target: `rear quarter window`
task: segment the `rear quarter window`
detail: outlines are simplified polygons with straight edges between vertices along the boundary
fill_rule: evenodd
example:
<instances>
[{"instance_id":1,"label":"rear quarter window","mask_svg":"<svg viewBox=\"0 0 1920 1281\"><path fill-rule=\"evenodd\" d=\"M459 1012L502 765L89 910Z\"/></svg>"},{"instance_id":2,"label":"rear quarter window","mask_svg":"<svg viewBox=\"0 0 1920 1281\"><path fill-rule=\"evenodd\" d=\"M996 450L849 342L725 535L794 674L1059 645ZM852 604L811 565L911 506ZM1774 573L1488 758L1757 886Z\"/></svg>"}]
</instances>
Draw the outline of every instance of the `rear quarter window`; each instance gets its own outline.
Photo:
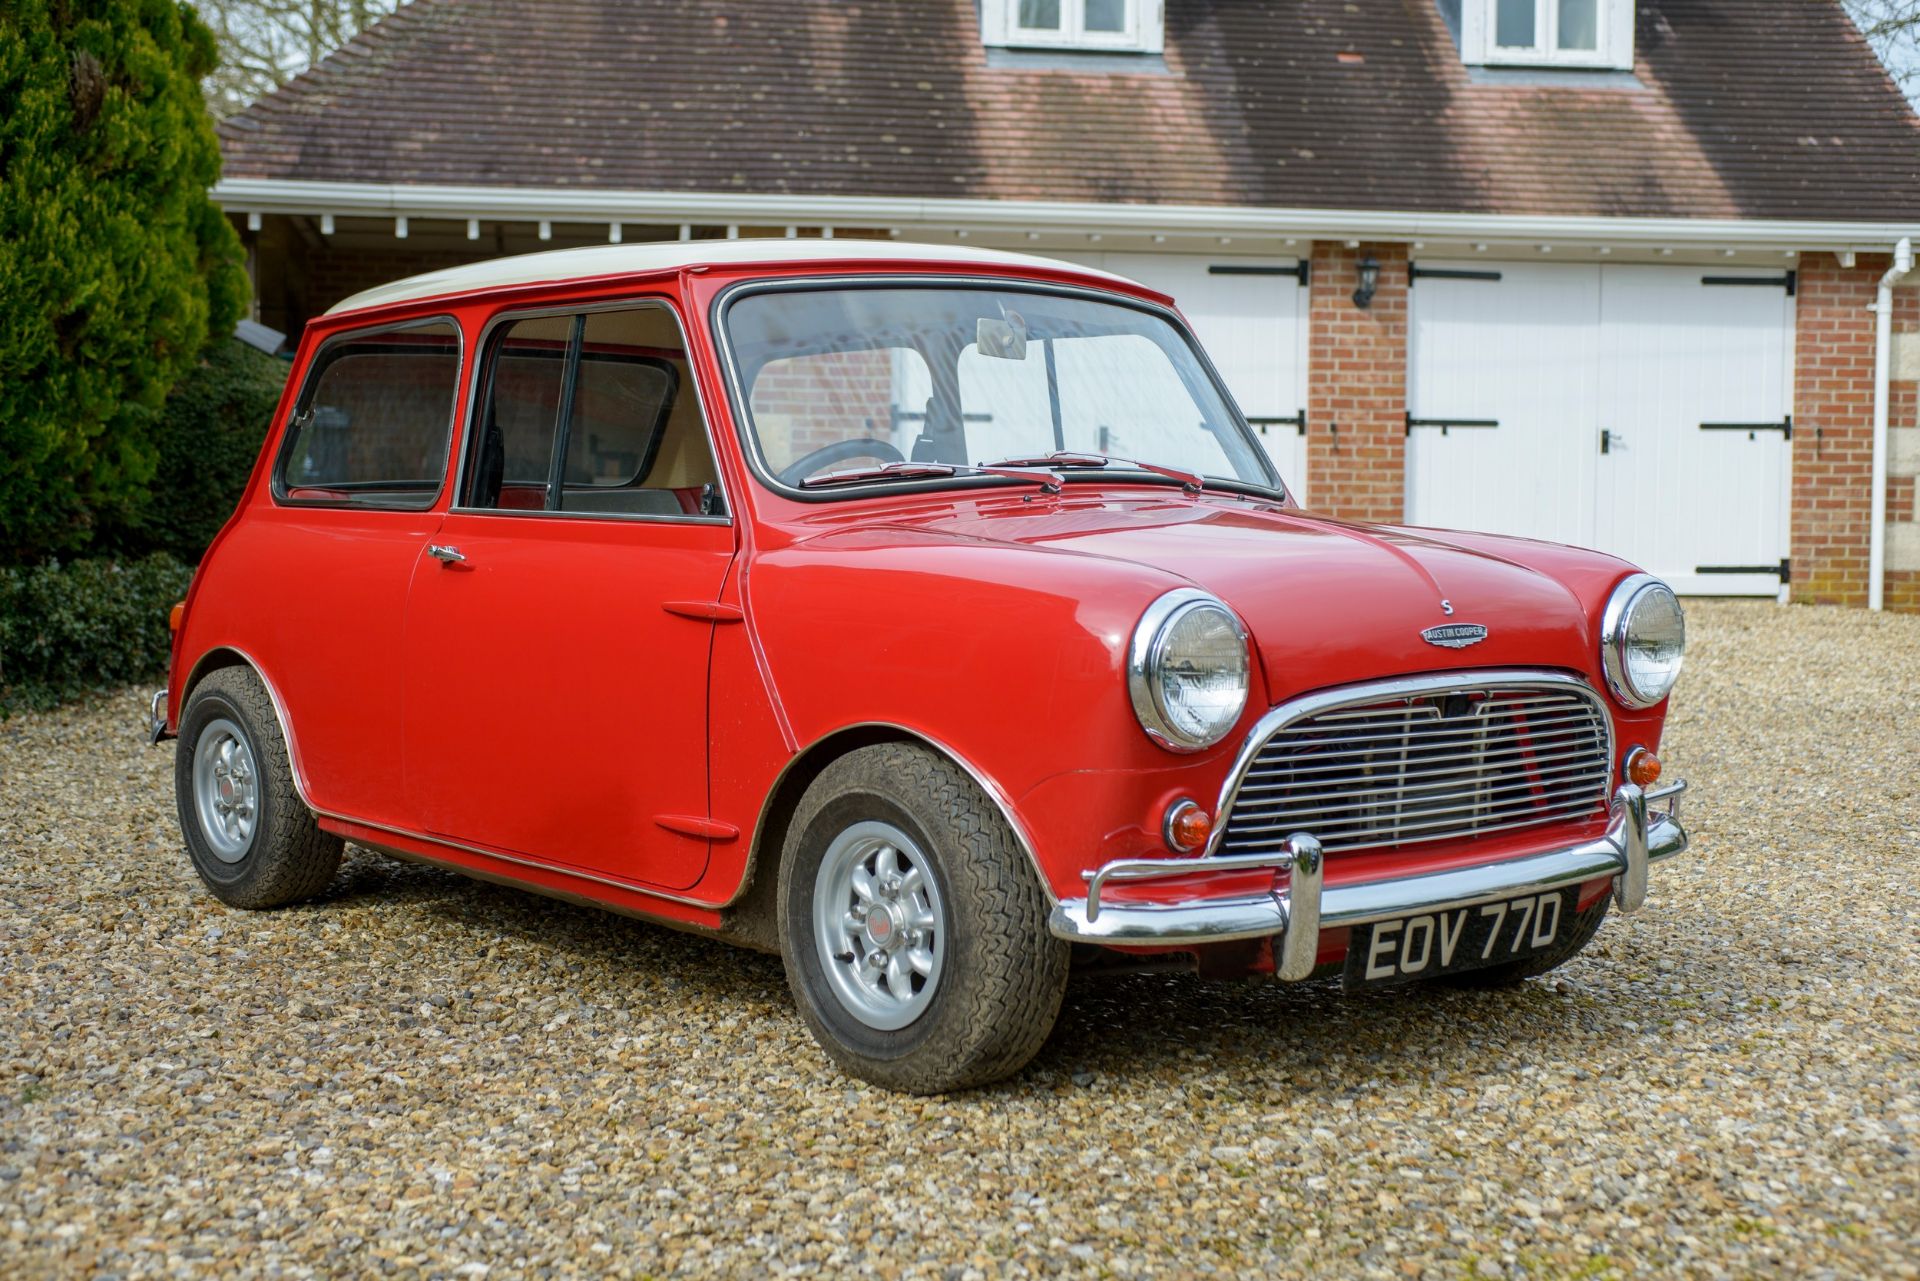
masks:
<instances>
[{"instance_id":1,"label":"rear quarter window","mask_svg":"<svg viewBox=\"0 0 1920 1281\"><path fill-rule=\"evenodd\" d=\"M274 494L284 504L422 509L435 503L445 479L456 407L461 353L460 331L452 321L440 321L345 336L328 341L315 356L299 397L274 472Z\"/></svg>"}]
</instances>

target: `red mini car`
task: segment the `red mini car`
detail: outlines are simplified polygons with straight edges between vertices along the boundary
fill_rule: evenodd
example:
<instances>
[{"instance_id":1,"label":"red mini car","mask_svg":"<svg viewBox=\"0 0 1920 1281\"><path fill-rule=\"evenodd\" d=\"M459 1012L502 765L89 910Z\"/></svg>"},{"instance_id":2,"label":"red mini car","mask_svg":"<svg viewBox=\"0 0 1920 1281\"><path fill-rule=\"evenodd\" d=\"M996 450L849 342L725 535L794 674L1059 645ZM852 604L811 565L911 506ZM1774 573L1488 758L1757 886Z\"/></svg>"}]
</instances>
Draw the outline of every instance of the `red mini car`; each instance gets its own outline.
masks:
<instances>
[{"instance_id":1,"label":"red mini car","mask_svg":"<svg viewBox=\"0 0 1920 1281\"><path fill-rule=\"evenodd\" d=\"M937 1092L1016 1072L1048 1036L1072 965L1188 959L1206 973L1342 978L1351 989L1420 981L1507 983L1554 968L1585 946L1610 908L1642 905L1650 865L1684 850L1675 783L1657 786L1664 703L1682 664L1684 616L1667 586L1606 555L1508 538L1357 525L1298 507L1170 300L1118 277L1026 256L840 240L612 246L535 255L425 275L349 298L309 328L249 490L203 562L183 611L154 737L177 736L178 809L195 869L225 903L267 909L321 893L348 842L780 952L802 1017L846 1071L892 1088Z\"/></svg>"}]
</instances>

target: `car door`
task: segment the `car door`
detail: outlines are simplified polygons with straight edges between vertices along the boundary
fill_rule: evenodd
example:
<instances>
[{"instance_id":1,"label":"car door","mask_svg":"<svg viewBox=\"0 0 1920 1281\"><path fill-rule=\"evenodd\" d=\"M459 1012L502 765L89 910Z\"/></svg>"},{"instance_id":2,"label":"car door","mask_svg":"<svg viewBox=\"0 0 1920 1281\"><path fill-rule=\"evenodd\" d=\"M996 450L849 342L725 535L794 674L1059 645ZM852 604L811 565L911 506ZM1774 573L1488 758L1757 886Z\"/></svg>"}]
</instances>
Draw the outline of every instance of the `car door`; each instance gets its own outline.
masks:
<instances>
[{"instance_id":1,"label":"car door","mask_svg":"<svg viewBox=\"0 0 1920 1281\"><path fill-rule=\"evenodd\" d=\"M707 862L707 674L713 619L702 609L718 598L735 546L678 321L663 302L641 301L603 310L502 318L488 329L456 501L414 572L406 635L405 771L410 804L432 835L651 886L680 890L697 882Z\"/></svg>"}]
</instances>

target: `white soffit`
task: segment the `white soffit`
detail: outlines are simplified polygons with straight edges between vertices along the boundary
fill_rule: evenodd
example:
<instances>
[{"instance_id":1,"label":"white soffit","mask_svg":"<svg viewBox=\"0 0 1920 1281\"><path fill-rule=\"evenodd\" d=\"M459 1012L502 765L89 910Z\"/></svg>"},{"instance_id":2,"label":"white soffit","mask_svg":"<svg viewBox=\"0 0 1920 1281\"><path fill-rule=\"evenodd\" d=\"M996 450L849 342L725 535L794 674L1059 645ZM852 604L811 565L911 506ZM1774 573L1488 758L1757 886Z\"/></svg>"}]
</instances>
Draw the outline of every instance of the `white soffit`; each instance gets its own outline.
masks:
<instances>
[{"instance_id":1,"label":"white soffit","mask_svg":"<svg viewBox=\"0 0 1920 1281\"><path fill-rule=\"evenodd\" d=\"M1184 235L1288 236L1389 241L1516 241L1659 247L1703 246L1778 249L1883 250L1913 228L1880 223L1686 218L1630 218L1022 201L706 193L316 182L228 178L215 185L212 195L225 208L233 212L435 218L455 220L729 224L780 226L791 224L1025 231L1038 230Z\"/></svg>"}]
</instances>

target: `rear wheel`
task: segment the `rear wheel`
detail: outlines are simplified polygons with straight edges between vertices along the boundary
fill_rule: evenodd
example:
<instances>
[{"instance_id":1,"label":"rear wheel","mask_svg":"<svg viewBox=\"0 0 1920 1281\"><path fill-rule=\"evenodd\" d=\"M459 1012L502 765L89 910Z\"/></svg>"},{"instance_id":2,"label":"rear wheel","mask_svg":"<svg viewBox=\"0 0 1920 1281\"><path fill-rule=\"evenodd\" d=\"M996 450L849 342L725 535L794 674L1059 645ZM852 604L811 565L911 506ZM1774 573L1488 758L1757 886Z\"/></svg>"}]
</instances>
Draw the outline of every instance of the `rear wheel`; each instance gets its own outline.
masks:
<instances>
[{"instance_id":1,"label":"rear wheel","mask_svg":"<svg viewBox=\"0 0 1920 1281\"><path fill-rule=\"evenodd\" d=\"M853 752L828 766L804 795L790 828L779 877L781 951L796 1003L817 1040L846 1072L891 1089L928 1094L984 1084L1017 1072L1041 1047L1057 1016L1066 986L1069 948L1046 931L1047 900L1026 856L999 811L965 772L923 747L883 744Z\"/></svg>"},{"instance_id":2,"label":"rear wheel","mask_svg":"<svg viewBox=\"0 0 1920 1281\"><path fill-rule=\"evenodd\" d=\"M1515 961L1439 977L1433 982L1466 989L1494 989L1514 986L1527 979L1543 975L1561 966L1585 949L1597 933L1609 910L1612 896L1610 891L1576 916L1566 939L1550 950Z\"/></svg>"},{"instance_id":3,"label":"rear wheel","mask_svg":"<svg viewBox=\"0 0 1920 1281\"><path fill-rule=\"evenodd\" d=\"M255 909L276 908L321 893L333 879L342 858L342 841L320 830L295 789L288 750L271 701L258 677L249 668L231 667L211 673L194 690L181 717L176 760L176 794L180 820L192 862L201 879L218 898L232 906Z\"/></svg>"}]
</instances>

